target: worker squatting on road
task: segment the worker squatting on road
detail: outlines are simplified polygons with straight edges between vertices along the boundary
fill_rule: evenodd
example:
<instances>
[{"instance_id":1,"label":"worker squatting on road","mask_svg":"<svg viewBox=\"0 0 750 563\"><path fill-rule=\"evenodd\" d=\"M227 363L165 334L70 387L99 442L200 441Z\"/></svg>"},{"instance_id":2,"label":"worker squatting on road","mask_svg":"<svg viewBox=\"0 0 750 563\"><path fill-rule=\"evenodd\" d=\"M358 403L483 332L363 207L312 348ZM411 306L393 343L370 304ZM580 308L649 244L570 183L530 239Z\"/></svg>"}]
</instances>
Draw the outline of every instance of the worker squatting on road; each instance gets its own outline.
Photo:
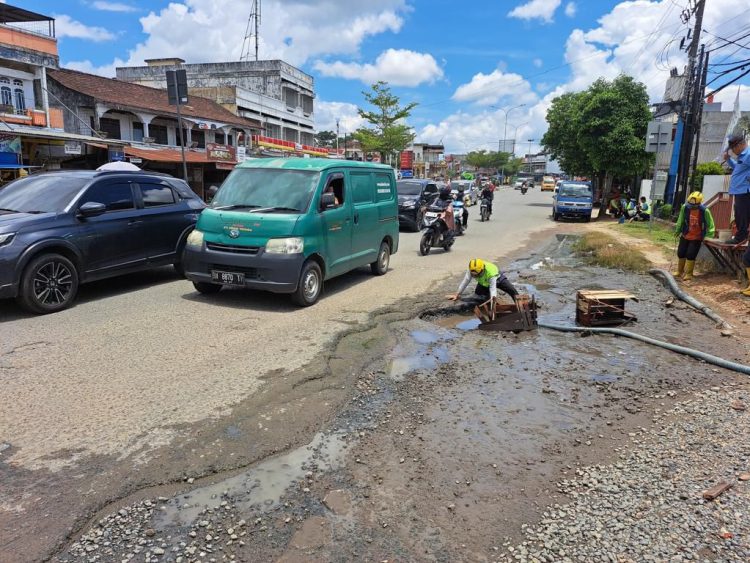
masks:
<instances>
[{"instance_id":1,"label":"worker squatting on road","mask_svg":"<svg viewBox=\"0 0 750 563\"><path fill-rule=\"evenodd\" d=\"M678 260L678 269L674 277L688 281L692 279L696 257L706 236L713 237L715 229L714 222L711 212L703 204L703 193L695 191L689 195L687 203L682 205L675 228L675 235L680 237L677 250Z\"/></svg>"},{"instance_id":2,"label":"worker squatting on road","mask_svg":"<svg viewBox=\"0 0 750 563\"><path fill-rule=\"evenodd\" d=\"M493 304L497 297L497 288L508 294L515 302L518 292L513 285L499 269L496 265L478 258L470 260L468 269L455 294L452 294L446 297L453 301L458 300L460 296L468 286L472 279L477 280L477 285L475 289L475 295L483 298L492 300Z\"/></svg>"}]
</instances>

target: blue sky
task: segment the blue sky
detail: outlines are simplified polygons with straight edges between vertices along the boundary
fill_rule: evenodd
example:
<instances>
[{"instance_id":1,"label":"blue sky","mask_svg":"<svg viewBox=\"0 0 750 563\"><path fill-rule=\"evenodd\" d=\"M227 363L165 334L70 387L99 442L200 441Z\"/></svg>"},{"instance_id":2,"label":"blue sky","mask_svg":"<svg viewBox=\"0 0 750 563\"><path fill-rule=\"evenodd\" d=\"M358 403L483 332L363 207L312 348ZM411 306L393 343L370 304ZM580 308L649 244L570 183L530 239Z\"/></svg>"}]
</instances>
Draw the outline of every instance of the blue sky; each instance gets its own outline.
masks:
<instances>
[{"instance_id":1,"label":"blue sky","mask_svg":"<svg viewBox=\"0 0 750 563\"><path fill-rule=\"evenodd\" d=\"M331 128L337 116L345 128L353 129L360 124L355 107L362 102L361 91L378 78L387 80L402 100L420 102L409 122L422 142L444 142L450 152L496 147L508 119L508 139L516 131L518 140L539 139L546 128L544 116L551 99L562 92L581 89L600 76L612 78L624 70L645 82L654 101L660 97L670 66L683 66L685 57L676 46L686 27L680 22L679 13L688 0L493 0L376 0L262 0L261 57L284 59L316 77L316 121L319 129ZM251 0L46 0L14 0L13 4L56 17L62 65L112 76L115 65L140 64L144 58L180 56L191 63L238 59L241 49ZM705 39L717 47L725 44L713 36L735 38L750 27L750 13L729 0L709 0L704 20ZM750 109L750 80L745 80L741 95L744 110ZM729 110L737 91L735 87L719 96ZM715 56L728 56L735 47L716 51ZM734 54L734 58L750 57L748 49Z\"/></svg>"}]
</instances>

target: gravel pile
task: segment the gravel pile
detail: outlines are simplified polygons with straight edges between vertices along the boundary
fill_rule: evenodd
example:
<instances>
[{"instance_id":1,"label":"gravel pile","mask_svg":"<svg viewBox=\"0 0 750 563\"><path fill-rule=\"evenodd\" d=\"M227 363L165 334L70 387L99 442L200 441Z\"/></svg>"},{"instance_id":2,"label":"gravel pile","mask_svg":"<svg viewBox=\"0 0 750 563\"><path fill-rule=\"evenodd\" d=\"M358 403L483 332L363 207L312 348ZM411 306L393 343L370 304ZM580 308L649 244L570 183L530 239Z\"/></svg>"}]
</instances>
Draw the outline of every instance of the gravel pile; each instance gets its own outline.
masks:
<instances>
[{"instance_id":1,"label":"gravel pile","mask_svg":"<svg viewBox=\"0 0 750 563\"><path fill-rule=\"evenodd\" d=\"M565 505L555 505L543 513L541 521L533 527L523 527L527 540L520 545L505 545L500 561L622 563L654 561L675 563L685 561L750 562L750 411L750 392L737 386L729 389L712 388L676 405L669 413L656 413L653 427L629 434L632 443L614 465L589 467L576 470L573 478L558 483L558 490L570 496L572 501ZM723 482L732 486L713 500L704 499L704 493Z\"/></svg>"}]
</instances>

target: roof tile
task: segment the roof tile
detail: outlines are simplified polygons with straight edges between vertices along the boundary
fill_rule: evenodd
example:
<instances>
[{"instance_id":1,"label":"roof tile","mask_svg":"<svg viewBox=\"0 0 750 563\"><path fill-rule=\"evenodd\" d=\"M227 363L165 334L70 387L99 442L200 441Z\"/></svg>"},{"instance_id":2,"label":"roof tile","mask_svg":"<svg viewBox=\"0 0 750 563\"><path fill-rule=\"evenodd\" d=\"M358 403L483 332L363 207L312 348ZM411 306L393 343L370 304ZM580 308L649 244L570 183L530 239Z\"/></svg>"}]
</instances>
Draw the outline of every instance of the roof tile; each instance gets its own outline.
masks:
<instances>
[{"instance_id":1,"label":"roof tile","mask_svg":"<svg viewBox=\"0 0 750 563\"><path fill-rule=\"evenodd\" d=\"M47 70L48 77L69 89L94 98L98 101L116 106L166 115L176 116L176 108L168 103L167 91L86 73L65 69ZM256 121L237 116L212 100L194 95L189 95L189 104L181 106L181 112L186 118L203 119L244 127L260 128L261 124Z\"/></svg>"}]
</instances>

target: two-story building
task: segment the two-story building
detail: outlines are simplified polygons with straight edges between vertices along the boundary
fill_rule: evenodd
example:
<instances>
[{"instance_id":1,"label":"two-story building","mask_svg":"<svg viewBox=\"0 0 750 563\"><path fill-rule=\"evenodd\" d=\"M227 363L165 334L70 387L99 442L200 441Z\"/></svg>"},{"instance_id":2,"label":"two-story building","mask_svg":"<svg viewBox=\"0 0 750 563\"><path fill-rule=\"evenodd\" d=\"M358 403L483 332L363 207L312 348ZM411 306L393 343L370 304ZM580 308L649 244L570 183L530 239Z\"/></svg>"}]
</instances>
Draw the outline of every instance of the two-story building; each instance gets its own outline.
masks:
<instances>
[{"instance_id":1,"label":"two-story building","mask_svg":"<svg viewBox=\"0 0 750 563\"><path fill-rule=\"evenodd\" d=\"M87 134L65 132L62 108L51 106L50 99L48 73L59 66L59 60L54 18L5 4L0 4L0 182L13 179L23 171L58 168L66 161L88 151L85 143L96 140Z\"/></svg>"},{"instance_id":2,"label":"two-story building","mask_svg":"<svg viewBox=\"0 0 750 563\"><path fill-rule=\"evenodd\" d=\"M125 142L121 155L110 155L109 160L126 159L140 166L182 177L182 147L184 143L189 185L200 195L212 184L219 184L239 160L243 160L252 135L260 133L260 123L236 115L214 101L191 94L187 104L180 106L183 127L181 135L176 106L169 104L167 91L71 70L48 70L48 86L52 99L51 106L59 105L63 112L64 130L96 138L92 144L104 149L112 139ZM90 157L83 156L78 164L84 168L95 164Z\"/></svg>"},{"instance_id":3,"label":"two-story building","mask_svg":"<svg viewBox=\"0 0 750 563\"><path fill-rule=\"evenodd\" d=\"M245 61L187 64L180 58L149 59L146 66L116 68L117 80L158 88L166 88L165 70L185 69L187 76L189 93L209 98L222 105L237 115L260 122L264 130L264 144L273 149L273 140L308 146L314 145L314 84L313 77L280 60ZM285 144L280 142L278 149L284 150Z\"/></svg>"}]
</instances>

